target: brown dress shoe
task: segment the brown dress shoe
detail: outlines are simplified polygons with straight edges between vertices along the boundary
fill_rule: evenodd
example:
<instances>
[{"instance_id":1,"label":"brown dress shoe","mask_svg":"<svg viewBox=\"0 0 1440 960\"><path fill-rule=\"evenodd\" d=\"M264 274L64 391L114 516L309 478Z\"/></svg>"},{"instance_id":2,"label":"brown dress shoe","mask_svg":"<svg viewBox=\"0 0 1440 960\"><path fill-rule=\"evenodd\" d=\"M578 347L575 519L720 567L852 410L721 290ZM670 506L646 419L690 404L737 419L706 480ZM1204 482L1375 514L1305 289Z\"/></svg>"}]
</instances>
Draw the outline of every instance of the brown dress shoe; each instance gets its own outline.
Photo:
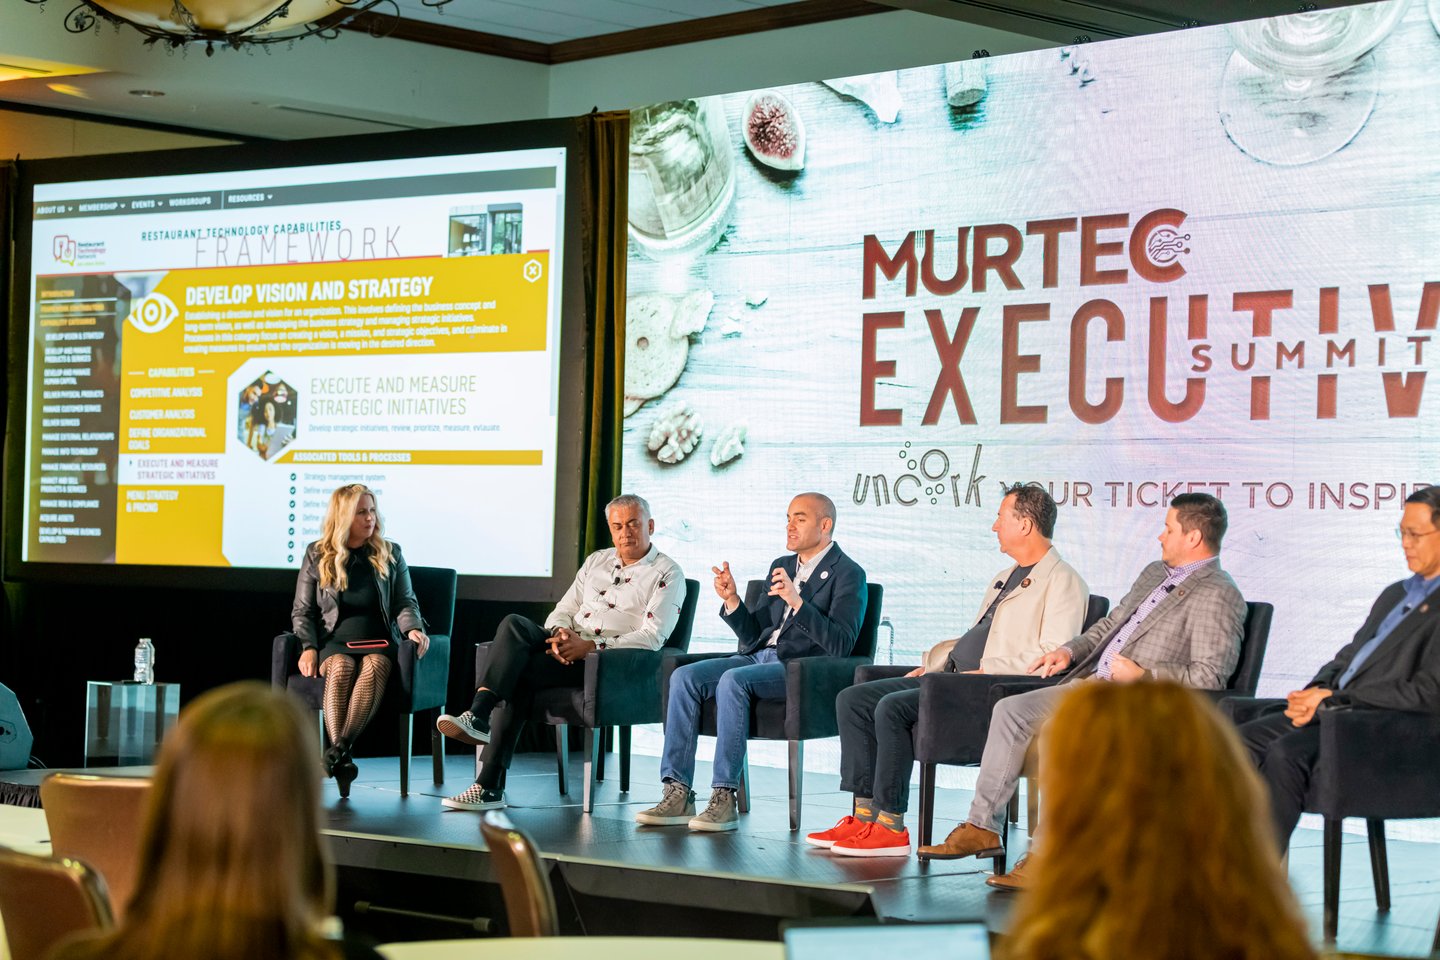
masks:
<instances>
[{"instance_id":1,"label":"brown dress shoe","mask_svg":"<svg viewBox=\"0 0 1440 960\"><path fill-rule=\"evenodd\" d=\"M986 878L986 884L995 888L1008 891L1016 891L1025 889L1030 884L1030 878L1025 872L1029 866L1029 854L1018 859L1007 874L996 874Z\"/></svg>"},{"instance_id":2,"label":"brown dress shoe","mask_svg":"<svg viewBox=\"0 0 1440 960\"><path fill-rule=\"evenodd\" d=\"M982 858L998 856L1004 852L999 835L991 831L980 828L968 823L962 823L951 831L943 843L936 845L919 846L917 853L921 860L947 860L964 858L973 856Z\"/></svg>"}]
</instances>

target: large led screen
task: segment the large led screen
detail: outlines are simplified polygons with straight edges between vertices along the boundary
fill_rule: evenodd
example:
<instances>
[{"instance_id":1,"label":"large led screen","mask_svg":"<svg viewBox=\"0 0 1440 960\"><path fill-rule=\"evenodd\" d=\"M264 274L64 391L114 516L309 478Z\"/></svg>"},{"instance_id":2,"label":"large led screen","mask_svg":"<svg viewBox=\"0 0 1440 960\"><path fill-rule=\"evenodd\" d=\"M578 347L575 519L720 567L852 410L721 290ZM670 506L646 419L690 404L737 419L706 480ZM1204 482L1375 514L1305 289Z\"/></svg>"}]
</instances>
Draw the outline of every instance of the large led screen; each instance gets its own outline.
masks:
<instances>
[{"instance_id":1,"label":"large led screen","mask_svg":"<svg viewBox=\"0 0 1440 960\"><path fill-rule=\"evenodd\" d=\"M713 609L709 567L727 559L739 579L760 578L784 547L784 514L791 494L815 488L839 504L837 540L886 589L879 659L915 663L918 651L969 628L984 588L1007 563L990 529L1004 484L1039 482L1061 503L1055 543L1096 592L1118 602L1144 564L1155 559L1167 500L1185 490L1220 495L1231 515L1222 560L1247 597L1276 605L1261 692L1293 690L1350 638L1383 585L1409 575L1394 532L1405 495L1440 478L1434 335L1440 304L1440 38L1424 4L1388 3L656 105L633 114L624 483L654 505L658 544L705 584L697 636L733 643Z\"/></svg>"}]
</instances>

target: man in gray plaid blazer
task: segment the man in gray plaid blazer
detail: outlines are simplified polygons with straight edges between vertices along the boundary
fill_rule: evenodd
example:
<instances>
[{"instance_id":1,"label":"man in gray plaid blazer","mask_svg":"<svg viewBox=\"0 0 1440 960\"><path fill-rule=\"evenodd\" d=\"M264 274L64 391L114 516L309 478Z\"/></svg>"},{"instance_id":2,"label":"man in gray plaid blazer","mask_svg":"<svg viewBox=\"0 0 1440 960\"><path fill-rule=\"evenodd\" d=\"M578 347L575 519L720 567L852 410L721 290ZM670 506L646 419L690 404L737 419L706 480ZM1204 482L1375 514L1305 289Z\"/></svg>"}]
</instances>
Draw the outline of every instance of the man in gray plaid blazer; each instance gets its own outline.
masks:
<instances>
[{"instance_id":1,"label":"man in gray plaid blazer","mask_svg":"<svg viewBox=\"0 0 1440 960\"><path fill-rule=\"evenodd\" d=\"M1019 780L1028 746L1070 683L1091 678L1115 683L1161 678L1201 689L1223 689L1237 665L1246 611L1245 601L1231 577L1220 568L1218 553L1228 521L1223 504L1212 495L1191 493L1172 499L1160 537L1161 560L1148 564L1119 605L1086 632L1032 663L1030 673L1044 678L1074 667L1060 684L1001 699L994 708L969 817L940 844L918 848L922 860L996 856L1003 852L999 832L1008 802ZM1009 889L1023 886L1023 858L1008 875L987 879L993 886Z\"/></svg>"}]
</instances>

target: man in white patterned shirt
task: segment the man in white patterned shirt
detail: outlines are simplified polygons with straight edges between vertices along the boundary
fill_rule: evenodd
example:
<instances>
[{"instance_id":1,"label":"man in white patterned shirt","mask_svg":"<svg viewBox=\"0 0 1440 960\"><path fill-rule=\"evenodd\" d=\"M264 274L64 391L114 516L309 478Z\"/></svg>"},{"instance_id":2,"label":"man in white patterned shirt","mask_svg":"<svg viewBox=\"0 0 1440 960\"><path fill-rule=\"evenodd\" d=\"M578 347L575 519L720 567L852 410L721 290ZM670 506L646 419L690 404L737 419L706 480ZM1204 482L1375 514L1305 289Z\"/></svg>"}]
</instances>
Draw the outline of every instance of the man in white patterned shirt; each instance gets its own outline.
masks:
<instances>
[{"instance_id":1,"label":"man in white patterned shirt","mask_svg":"<svg viewBox=\"0 0 1440 960\"><path fill-rule=\"evenodd\" d=\"M443 735L473 745L484 745L481 772L474 785L461 794L441 801L444 806L456 809L485 810L506 806L499 781L523 726L522 716L504 724L497 738L491 738L491 712L526 700L534 690L584 685L584 659L593 652L625 648L659 650L677 625L687 588L680 565L651 545L654 524L647 501L638 496L628 494L614 498L604 510L615 547L594 552L584 561L569 590L542 624L512 613L498 625L490 655L470 708L457 716L442 715L436 724Z\"/></svg>"}]
</instances>

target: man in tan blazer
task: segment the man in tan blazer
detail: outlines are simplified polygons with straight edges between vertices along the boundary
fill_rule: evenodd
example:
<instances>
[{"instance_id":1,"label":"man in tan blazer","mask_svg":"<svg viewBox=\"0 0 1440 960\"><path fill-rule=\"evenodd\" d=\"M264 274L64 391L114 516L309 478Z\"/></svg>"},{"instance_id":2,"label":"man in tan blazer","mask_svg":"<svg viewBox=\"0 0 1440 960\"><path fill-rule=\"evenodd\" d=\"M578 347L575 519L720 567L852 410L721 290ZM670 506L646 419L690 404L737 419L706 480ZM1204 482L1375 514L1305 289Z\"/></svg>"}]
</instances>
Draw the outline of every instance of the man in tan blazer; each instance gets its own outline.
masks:
<instances>
[{"instance_id":1,"label":"man in tan blazer","mask_svg":"<svg viewBox=\"0 0 1440 960\"><path fill-rule=\"evenodd\" d=\"M993 528L1001 550L1016 562L991 579L971 628L961 637L937 644L927 654L923 665L902 678L881 679L849 687L838 696L836 707L841 739L842 789L854 793L854 814L843 818L834 828L807 836L807 842L846 856L909 856L910 838L903 822L914 758L912 730L918 718L921 673L943 671L1021 674L1038 658L1074 638L1083 624L1089 587L1051 544L1058 508L1048 493L1039 486L1016 485L1005 490Z\"/></svg>"},{"instance_id":2,"label":"man in tan blazer","mask_svg":"<svg viewBox=\"0 0 1440 960\"><path fill-rule=\"evenodd\" d=\"M1228 520L1223 503L1209 494L1189 493L1172 499L1160 537L1161 559L1146 566L1119 605L1080 636L1036 659L1029 672L1048 677L1074 667L1062 683L999 700L994 708L969 816L940 844L919 848L922 860L998 856L1002 851L999 831L1003 815L1020 776L1029 744L1072 682L1089 678L1113 682L1131 682L1147 678L1164 679L1201 689L1223 689L1238 663L1247 605L1234 581L1220 567L1218 555ZM1023 858L1006 877L990 877L991 885L1012 889L1023 884Z\"/></svg>"}]
</instances>

